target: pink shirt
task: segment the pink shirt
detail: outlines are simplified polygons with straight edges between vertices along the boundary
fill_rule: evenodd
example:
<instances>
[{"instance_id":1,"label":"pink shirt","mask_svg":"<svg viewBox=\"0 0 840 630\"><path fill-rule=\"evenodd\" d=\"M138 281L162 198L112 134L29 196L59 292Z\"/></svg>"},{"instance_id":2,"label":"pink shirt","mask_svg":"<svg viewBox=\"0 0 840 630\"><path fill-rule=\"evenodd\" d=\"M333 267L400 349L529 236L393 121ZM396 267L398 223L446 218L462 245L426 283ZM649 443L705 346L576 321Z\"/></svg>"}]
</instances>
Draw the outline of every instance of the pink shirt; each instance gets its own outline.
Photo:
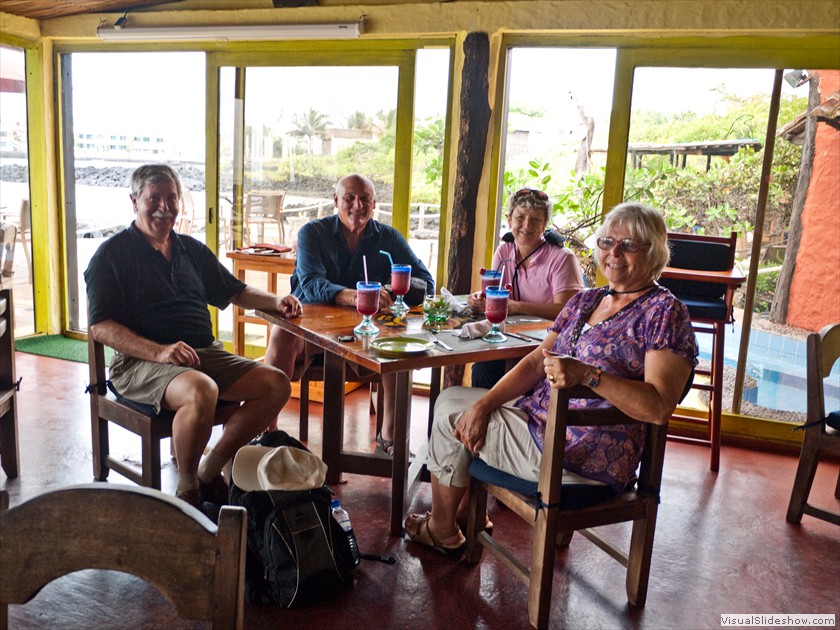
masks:
<instances>
[{"instance_id":1,"label":"pink shirt","mask_svg":"<svg viewBox=\"0 0 840 630\"><path fill-rule=\"evenodd\" d=\"M516 274L516 284L510 296L513 300L536 303L552 303L555 295L568 290L579 291L584 285L580 267L574 254L567 247L560 247L547 243L528 258L528 267L520 266ZM497 269L501 261L509 259L504 265L502 282L513 284L516 254L515 243L502 242L497 249L492 260L492 268Z\"/></svg>"}]
</instances>

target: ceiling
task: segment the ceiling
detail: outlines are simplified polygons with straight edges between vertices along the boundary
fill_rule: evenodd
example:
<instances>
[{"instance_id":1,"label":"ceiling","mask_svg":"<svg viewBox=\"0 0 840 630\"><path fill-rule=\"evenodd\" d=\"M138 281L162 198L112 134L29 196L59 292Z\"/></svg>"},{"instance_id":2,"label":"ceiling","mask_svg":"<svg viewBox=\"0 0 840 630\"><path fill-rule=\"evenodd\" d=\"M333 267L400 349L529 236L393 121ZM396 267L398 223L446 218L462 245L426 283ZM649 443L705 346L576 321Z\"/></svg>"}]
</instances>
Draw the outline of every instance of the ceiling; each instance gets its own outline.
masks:
<instances>
[{"instance_id":1,"label":"ceiling","mask_svg":"<svg viewBox=\"0 0 840 630\"><path fill-rule=\"evenodd\" d=\"M0 11L17 16L35 19L46 19L83 14L113 12L124 12L135 9L157 5L172 4L181 0L132 0L127 2L123 0L55 0L48 2L41 0L3 0L0 4Z\"/></svg>"}]
</instances>

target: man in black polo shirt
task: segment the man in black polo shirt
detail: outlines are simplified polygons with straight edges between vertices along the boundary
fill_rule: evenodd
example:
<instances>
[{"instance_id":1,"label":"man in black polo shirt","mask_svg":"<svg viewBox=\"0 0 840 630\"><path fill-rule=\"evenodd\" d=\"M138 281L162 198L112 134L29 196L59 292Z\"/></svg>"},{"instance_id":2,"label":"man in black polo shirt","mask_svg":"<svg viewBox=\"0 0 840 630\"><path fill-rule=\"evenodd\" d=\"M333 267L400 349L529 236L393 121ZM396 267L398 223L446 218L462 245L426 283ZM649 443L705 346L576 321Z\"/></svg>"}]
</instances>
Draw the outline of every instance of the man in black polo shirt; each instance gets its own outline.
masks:
<instances>
[{"instance_id":1,"label":"man in black polo shirt","mask_svg":"<svg viewBox=\"0 0 840 630\"><path fill-rule=\"evenodd\" d=\"M131 177L131 195L136 221L100 246L85 272L89 310L89 335L118 351L110 366L110 380L120 395L137 402L174 411L173 441L178 467L177 496L202 510L204 500L218 504L226 503L227 487L220 473L239 448L265 429L288 400L291 390L288 377L278 369L227 353L213 336L208 304L224 309L231 302L243 308L275 310L287 317L299 316L303 309L295 296L278 297L246 285L229 273L207 247L195 239L175 233L182 192L179 178L172 168L162 164L140 166ZM201 455L209 441L218 400L241 402L226 422L223 434L202 460Z\"/></svg>"}]
</instances>

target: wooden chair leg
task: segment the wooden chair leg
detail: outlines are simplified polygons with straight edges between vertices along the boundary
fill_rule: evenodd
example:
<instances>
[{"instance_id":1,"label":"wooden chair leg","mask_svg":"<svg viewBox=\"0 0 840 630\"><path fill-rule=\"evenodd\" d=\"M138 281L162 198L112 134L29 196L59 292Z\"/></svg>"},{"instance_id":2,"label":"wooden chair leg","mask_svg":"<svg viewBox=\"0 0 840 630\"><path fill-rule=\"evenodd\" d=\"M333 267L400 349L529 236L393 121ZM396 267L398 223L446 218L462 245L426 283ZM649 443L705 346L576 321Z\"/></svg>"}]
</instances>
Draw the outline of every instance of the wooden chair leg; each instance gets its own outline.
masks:
<instances>
[{"instance_id":1,"label":"wooden chair leg","mask_svg":"<svg viewBox=\"0 0 840 630\"><path fill-rule=\"evenodd\" d=\"M99 481L106 481L110 470L107 464L107 458L109 454L109 437L108 422L101 418L97 418L92 421L92 436L93 468L94 480Z\"/></svg>"},{"instance_id":2,"label":"wooden chair leg","mask_svg":"<svg viewBox=\"0 0 840 630\"><path fill-rule=\"evenodd\" d=\"M479 541L478 537L486 521L486 516L487 494L486 490L477 483L471 482L469 489L468 504L468 509L467 532L465 532L467 539L467 544L465 548L465 558L468 563L476 563L480 561L482 554L483 548Z\"/></svg>"},{"instance_id":3,"label":"wooden chair leg","mask_svg":"<svg viewBox=\"0 0 840 630\"><path fill-rule=\"evenodd\" d=\"M536 524L534 528L528 594L528 601L529 619L532 625L539 630L546 628L550 619L551 596L556 550L555 544L557 533L557 512L548 508L539 511Z\"/></svg>"},{"instance_id":4,"label":"wooden chair leg","mask_svg":"<svg viewBox=\"0 0 840 630\"><path fill-rule=\"evenodd\" d=\"M840 499L840 474L838 474L838 478L835 489L835 493L834 494L835 498Z\"/></svg>"},{"instance_id":5,"label":"wooden chair leg","mask_svg":"<svg viewBox=\"0 0 840 630\"><path fill-rule=\"evenodd\" d=\"M821 426L814 426L805 430L805 435L787 512L786 521L793 523L800 523L803 515L804 506L808 499L819 460L819 443L821 430ZM837 483L840 487L840 478Z\"/></svg>"},{"instance_id":6,"label":"wooden chair leg","mask_svg":"<svg viewBox=\"0 0 840 630\"><path fill-rule=\"evenodd\" d=\"M302 377L299 383L300 387L299 408L299 440L305 443L308 439L309 402L309 380Z\"/></svg>"},{"instance_id":7,"label":"wooden chair leg","mask_svg":"<svg viewBox=\"0 0 840 630\"><path fill-rule=\"evenodd\" d=\"M633 522L627 569L626 582L626 588L628 600L631 605L641 607L645 604L648 586L654 539L657 510L657 505L650 503L645 518Z\"/></svg>"},{"instance_id":8,"label":"wooden chair leg","mask_svg":"<svg viewBox=\"0 0 840 630\"><path fill-rule=\"evenodd\" d=\"M9 479L18 478L20 457L19 454L19 445L17 425L17 417L14 398L10 400L10 406L8 410L0 419L0 464Z\"/></svg>"}]
</instances>

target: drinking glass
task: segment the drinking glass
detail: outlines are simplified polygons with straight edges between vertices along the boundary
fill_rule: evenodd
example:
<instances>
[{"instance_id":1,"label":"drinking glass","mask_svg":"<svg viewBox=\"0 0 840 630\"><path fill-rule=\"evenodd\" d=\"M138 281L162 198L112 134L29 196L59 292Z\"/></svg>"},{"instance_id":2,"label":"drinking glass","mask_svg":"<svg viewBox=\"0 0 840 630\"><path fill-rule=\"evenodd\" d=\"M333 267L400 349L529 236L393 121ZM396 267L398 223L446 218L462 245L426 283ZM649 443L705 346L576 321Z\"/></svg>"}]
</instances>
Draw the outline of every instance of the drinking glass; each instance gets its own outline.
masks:
<instances>
[{"instance_id":1,"label":"drinking glass","mask_svg":"<svg viewBox=\"0 0 840 630\"><path fill-rule=\"evenodd\" d=\"M502 270L484 270L481 275L481 293L482 297L486 297L486 291L488 287L494 286L498 287L502 274Z\"/></svg>"},{"instance_id":2,"label":"drinking glass","mask_svg":"<svg viewBox=\"0 0 840 630\"><path fill-rule=\"evenodd\" d=\"M354 332L359 335L373 335L378 334L379 328L373 324L371 317L379 310L379 301L381 286L381 282L369 282L359 281L356 286L357 294L357 311L363 315L362 322L354 328Z\"/></svg>"},{"instance_id":3,"label":"drinking glass","mask_svg":"<svg viewBox=\"0 0 840 630\"><path fill-rule=\"evenodd\" d=\"M409 307L404 301L404 297L408 292L410 288L411 276L411 265L393 264L391 267L391 289L396 298L391 307L391 311L396 315L400 316L408 311Z\"/></svg>"},{"instance_id":4,"label":"drinking glass","mask_svg":"<svg viewBox=\"0 0 840 630\"><path fill-rule=\"evenodd\" d=\"M486 292L485 315L487 319L492 325L491 329L483 338L483 340L492 343L499 343L504 342L508 339L500 330L500 324L506 320L509 296L510 290L496 287L487 287Z\"/></svg>"},{"instance_id":5,"label":"drinking glass","mask_svg":"<svg viewBox=\"0 0 840 630\"><path fill-rule=\"evenodd\" d=\"M445 297L437 295L426 295L423 303L424 323L427 328L434 330L440 330L448 321L451 309Z\"/></svg>"}]
</instances>

